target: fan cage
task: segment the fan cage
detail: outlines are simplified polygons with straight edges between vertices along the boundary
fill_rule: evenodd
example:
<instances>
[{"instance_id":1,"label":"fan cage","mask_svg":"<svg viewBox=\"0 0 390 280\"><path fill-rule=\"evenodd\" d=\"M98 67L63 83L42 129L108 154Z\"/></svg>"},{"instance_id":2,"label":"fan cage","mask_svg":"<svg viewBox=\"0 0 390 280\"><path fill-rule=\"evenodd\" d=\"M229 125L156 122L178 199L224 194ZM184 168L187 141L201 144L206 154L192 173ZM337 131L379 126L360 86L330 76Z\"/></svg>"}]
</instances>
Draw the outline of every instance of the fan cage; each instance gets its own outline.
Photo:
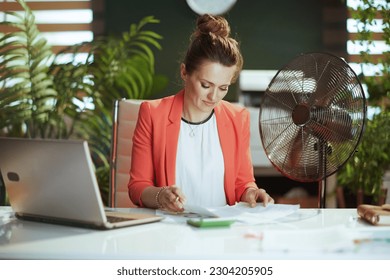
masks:
<instances>
[{"instance_id":1,"label":"fan cage","mask_svg":"<svg viewBox=\"0 0 390 280\"><path fill-rule=\"evenodd\" d=\"M267 88L260 105L259 124L260 136L266 155L276 169L285 176L297 181L312 182L321 180L335 173L353 155L359 142L364 128L366 116L366 100L363 89L355 73L344 60L331 54L321 53L310 53L298 56L277 72Z\"/></svg>"}]
</instances>

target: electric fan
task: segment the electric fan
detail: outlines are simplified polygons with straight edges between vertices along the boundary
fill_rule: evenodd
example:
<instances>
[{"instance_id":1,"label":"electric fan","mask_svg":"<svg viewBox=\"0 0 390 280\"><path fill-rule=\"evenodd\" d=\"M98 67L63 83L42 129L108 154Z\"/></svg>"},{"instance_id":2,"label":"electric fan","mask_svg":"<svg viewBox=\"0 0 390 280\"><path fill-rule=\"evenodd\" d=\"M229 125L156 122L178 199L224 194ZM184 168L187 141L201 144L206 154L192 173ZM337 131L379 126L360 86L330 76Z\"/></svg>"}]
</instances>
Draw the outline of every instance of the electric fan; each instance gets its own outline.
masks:
<instances>
[{"instance_id":1,"label":"electric fan","mask_svg":"<svg viewBox=\"0 0 390 280\"><path fill-rule=\"evenodd\" d=\"M325 208L326 178L336 172L354 153L362 135L366 116L366 101L363 89L356 74L343 59L327 53L306 53L298 56L277 72L268 86L260 104L259 125L260 136L266 155L276 169L285 176L296 181L305 182L319 182L319 207Z\"/></svg>"}]
</instances>

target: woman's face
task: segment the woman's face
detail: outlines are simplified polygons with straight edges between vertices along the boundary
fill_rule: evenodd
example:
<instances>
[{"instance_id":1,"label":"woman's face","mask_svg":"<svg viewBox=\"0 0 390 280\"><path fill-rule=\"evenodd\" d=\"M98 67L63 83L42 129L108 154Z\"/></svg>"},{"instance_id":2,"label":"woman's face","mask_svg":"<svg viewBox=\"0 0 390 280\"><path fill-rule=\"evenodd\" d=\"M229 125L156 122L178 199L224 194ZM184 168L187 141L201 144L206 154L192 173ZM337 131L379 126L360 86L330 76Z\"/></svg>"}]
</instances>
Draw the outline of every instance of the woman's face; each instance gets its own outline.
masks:
<instances>
[{"instance_id":1,"label":"woman's face","mask_svg":"<svg viewBox=\"0 0 390 280\"><path fill-rule=\"evenodd\" d=\"M236 71L236 66L227 67L215 62L205 61L192 74L188 74L185 69L185 65L181 64L181 76L185 83L185 103L186 109L194 113L205 113L209 114L226 95L227 93L233 77Z\"/></svg>"}]
</instances>

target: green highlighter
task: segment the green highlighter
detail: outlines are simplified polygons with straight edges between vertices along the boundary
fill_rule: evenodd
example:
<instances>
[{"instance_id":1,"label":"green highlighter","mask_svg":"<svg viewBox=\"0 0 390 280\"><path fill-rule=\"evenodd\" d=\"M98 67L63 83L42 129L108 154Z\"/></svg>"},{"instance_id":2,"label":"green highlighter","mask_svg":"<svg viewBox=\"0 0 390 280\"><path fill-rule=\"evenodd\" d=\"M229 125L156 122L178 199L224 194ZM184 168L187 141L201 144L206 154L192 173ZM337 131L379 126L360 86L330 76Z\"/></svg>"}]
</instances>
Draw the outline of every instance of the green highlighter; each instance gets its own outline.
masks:
<instances>
[{"instance_id":1,"label":"green highlighter","mask_svg":"<svg viewBox=\"0 0 390 280\"><path fill-rule=\"evenodd\" d=\"M195 227L204 228L209 228L224 227L228 227L236 221L230 219L210 218L192 218L194 219L189 219L187 220L187 224L188 224Z\"/></svg>"}]
</instances>

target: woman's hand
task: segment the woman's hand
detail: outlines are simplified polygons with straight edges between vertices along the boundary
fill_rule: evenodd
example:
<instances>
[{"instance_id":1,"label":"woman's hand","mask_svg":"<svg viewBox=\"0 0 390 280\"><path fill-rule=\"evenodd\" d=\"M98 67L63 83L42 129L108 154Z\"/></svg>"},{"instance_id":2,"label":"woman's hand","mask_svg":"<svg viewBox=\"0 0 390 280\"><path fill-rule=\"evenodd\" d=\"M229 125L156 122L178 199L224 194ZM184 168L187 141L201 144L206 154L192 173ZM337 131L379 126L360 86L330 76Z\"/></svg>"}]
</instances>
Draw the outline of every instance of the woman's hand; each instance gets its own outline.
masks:
<instances>
[{"instance_id":1,"label":"woman's hand","mask_svg":"<svg viewBox=\"0 0 390 280\"><path fill-rule=\"evenodd\" d=\"M184 210L185 197L181 191L176 185L171 185L173 186L159 188L161 189L157 191L156 197L156 201L157 207L168 211L175 212L183 212Z\"/></svg>"},{"instance_id":2,"label":"woman's hand","mask_svg":"<svg viewBox=\"0 0 390 280\"><path fill-rule=\"evenodd\" d=\"M245 202L249 203L250 207L255 207L257 202L263 202L263 205L266 206L270 203L274 203L274 199L269 195L268 195L264 189L258 188L248 187L250 188L247 188L242 197L242 201Z\"/></svg>"}]
</instances>

